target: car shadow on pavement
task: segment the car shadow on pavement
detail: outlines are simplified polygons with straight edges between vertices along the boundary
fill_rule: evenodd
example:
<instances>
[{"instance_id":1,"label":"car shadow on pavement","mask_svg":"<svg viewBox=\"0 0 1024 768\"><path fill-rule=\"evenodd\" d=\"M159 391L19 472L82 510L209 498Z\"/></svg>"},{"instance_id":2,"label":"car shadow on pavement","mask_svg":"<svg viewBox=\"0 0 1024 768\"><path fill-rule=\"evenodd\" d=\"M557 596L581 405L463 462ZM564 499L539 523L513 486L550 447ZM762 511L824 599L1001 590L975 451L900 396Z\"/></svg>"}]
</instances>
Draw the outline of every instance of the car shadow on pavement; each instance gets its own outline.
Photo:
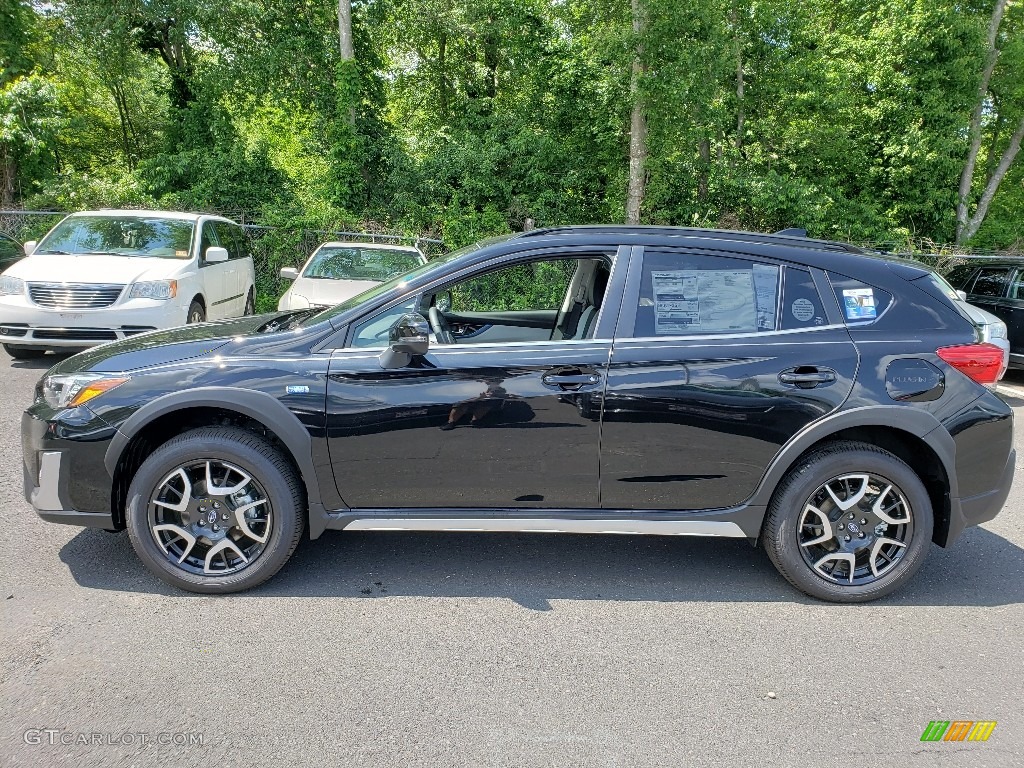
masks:
<instances>
[{"instance_id":1,"label":"car shadow on pavement","mask_svg":"<svg viewBox=\"0 0 1024 768\"><path fill-rule=\"evenodd\" d=\"M11 368L22 369L28 369L47 370L68 357L75 352L62 353L48 354L41 357L25 359L11 359L9 364Z\"/></svg>"},{"instance_id":2,"label":"car shadow on pavement","mask_svg":"<svg viewBox=\"0 0 1024 768\"><path fill-rule=\"evenodd\" d=\"M764 552L741 540L717 540L676 537L545 534L503 534L330 532L315 541L304 541L284 569L264 585L239 595L254 597L325 597L378 599L382 597L497 597L510 599L531 610L552 610L552 600L751 602L816 602L793 589L774 569ZM880 602L892 605L952 605L997 606L1024 602L1024 549L983 528L972 528L948 551L933 545L922 570L906 588ZM136 557L126 535L85 529L62 548L59 555L79 585L87 588L160 594L185 598L201 597L172 588L150 575Z\"/></svg>"}]
</instances>

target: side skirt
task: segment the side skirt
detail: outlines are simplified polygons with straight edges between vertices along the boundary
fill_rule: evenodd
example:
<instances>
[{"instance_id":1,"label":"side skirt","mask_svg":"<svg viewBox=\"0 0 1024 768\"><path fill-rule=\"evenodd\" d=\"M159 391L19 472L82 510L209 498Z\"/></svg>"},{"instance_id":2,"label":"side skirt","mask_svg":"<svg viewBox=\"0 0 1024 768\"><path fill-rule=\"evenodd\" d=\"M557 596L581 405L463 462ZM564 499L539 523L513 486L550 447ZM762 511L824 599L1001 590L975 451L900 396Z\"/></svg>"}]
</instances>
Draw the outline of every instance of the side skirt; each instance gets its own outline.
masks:
<instances>
[{"instance_id":1,"label":"side skirt","mask_svg":"<svg viewBox=\"0 0 1024 768\"><path fill-rule=\"evenodd\" d=\"M524 513L523 509L505 510L428 509L368 509L348 510L329 515L326 528L331 530L404 531L582 533L700 536L757 539L765 511L763 507L746 506L737 509L702 512L681 512L618 510L537 510L535 514Z\"/></svg>"}]
</instances>

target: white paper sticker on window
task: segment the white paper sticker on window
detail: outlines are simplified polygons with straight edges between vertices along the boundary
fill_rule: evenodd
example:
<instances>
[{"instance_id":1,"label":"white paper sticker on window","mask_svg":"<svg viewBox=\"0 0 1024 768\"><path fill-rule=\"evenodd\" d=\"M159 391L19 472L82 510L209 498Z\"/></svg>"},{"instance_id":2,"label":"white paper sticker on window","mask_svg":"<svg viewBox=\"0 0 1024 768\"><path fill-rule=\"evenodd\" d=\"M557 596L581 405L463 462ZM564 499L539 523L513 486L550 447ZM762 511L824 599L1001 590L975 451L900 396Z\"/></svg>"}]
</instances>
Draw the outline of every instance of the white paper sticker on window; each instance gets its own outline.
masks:
<instances>
[{"instance_id":1,"label":"white paper sticker on window","mask_svg":"<svg viewBox=\"0 0 1024 768\"><path fill-rule=\"evenodd\" d=\"M774 331L776 327L776 313L779 270L777 266L765 264L753 264L753 275L756 309L757 331Z\"/></svg>"},{"instance_id":2,"label":"white paper sticker on window","mask_svg":"<svg viewBox=\"0 0 1024 768\"><path fill-rule=\"evenodd\" d=\"M801 298L794 300L791 306L791 310L794 317L801 322L808 322L814 315L815 310L814 305L811 301L805 298Z\"/></svg>"},{"instance_id":3,"label":"white paper sticker on window","mask_svg":"<svg viewBox=\"0 0 1024 768\"><path fill-rule=\"evenodd\" d=\"M662 335L697 333L756 331L755 297L751 269L738 270L677 270L652 272L652 278L655 307L655 333Z\"/></svg>"},{"instance_id":4,"label":"white paper sticker on window","mask_svg":"<svg viewBox=\"0 0 1024 768\"><path fill-rule=\"evenodd\" d=\"M847 320L859 320L872 319L876 317L876 307L872 288L860 288L856 289L843 289L843 302Z\"/></svg>"}]
</instances>

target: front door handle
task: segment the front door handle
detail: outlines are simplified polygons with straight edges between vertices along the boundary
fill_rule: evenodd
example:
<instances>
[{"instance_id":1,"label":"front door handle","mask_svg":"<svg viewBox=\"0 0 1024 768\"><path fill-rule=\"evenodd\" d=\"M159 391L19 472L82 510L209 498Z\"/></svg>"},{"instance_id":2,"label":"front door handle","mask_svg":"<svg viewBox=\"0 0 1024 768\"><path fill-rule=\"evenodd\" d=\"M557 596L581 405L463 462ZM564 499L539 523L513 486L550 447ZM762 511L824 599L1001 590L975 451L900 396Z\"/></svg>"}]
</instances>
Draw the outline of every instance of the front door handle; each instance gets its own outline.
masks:
<instances>
[{"instance_id":1,"label":"front door handle","mask_svg":"<svg viewBox=\"0 0 1024 768\"><path fill-rule=\"evenodd\" d=\"M601 380L600 375L596 373L556 374L549 373L542 376L542 381L546 386L557 387L566 391L572 391L579 390L582 386L598 384Z\"/></svg>"},{"instance_id":2,"label":"front door handle","mask_svg":"<svg viewBox=\"0 0 1024 768\"><path fill-rule=\"evenodd\" d=\"M826 368L821 369L811 366L800 366L800 367L781 372L778 377L781 383L795 385L800 388L811 388L821 385L836 382L836 372Z\"/></svg>"}]
</instances>

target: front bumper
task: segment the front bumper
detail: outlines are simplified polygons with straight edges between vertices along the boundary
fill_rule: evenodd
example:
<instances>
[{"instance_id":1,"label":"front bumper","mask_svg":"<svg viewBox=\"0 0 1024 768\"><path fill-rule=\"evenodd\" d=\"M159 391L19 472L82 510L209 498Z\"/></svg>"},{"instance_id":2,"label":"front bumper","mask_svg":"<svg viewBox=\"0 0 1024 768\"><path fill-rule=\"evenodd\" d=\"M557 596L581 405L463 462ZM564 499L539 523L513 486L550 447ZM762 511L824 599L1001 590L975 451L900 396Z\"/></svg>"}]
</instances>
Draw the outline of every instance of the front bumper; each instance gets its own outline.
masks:
<instances>
[{"instance_id":1,"label":"front bumper","mask_svg":"<svg viewBox=\"0 0 1024 768\"><path fill-rule=\"evenodd\" d=\"M25 497L42 519L51 522L114 530L120 527L113 519L111 497L112 479L107 472L103 460L106 449L116 431L84 407L62 412L60 420L48 420L45 406L32 406L22 417L23 482Z\"/></svg>"},{"instance_id":2,"label":"front bumper","mask_svg":"<svg viewBox=\"0 0 1024 768\"><path fill-rule=\"evenodd\" d=\"M11 345L40 348L84 347L121 339L147 331L174 327L185 324L186 310L180 307L179 299L164 301L145 299L120 299L114 304L106 308L63 311L36 306L25 296L0 296L0 342Z\"/></svg>"}]
</instances>

